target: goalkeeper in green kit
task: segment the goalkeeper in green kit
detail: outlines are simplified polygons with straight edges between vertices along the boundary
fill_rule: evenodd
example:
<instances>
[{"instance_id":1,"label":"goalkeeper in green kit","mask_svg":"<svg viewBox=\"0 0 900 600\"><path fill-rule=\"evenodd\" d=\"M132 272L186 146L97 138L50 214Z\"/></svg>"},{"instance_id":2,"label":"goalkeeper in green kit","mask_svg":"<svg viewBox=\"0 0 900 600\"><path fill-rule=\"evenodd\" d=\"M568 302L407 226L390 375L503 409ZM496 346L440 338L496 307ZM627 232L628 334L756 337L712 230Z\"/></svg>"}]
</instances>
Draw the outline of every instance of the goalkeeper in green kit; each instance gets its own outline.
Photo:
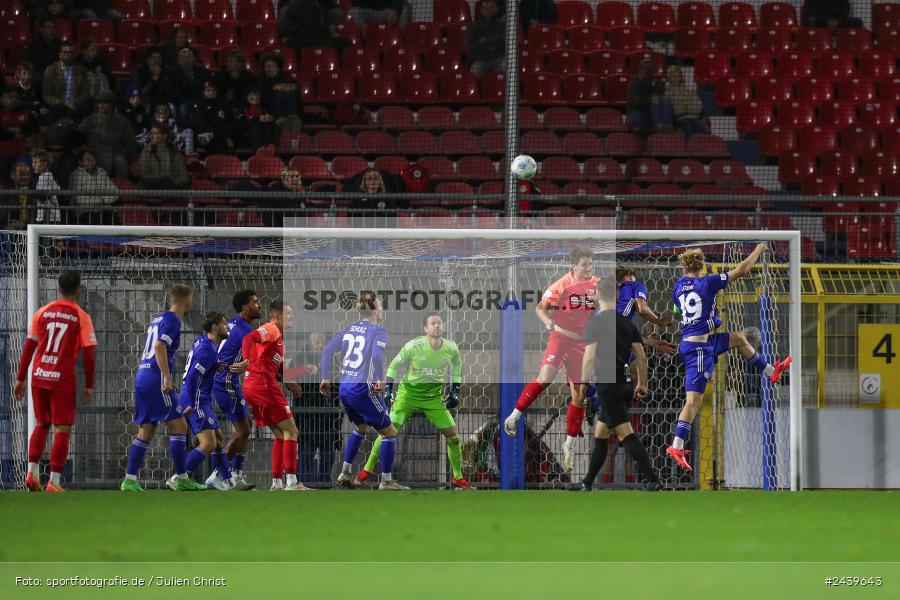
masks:
<instances>
[{"instance_id":1,"label":"goalkeeper in green kit","mask_svg":"<svg viewBox=\"0 0 900 600\"><path fill-rule=\"evenodd\" d=\"M457 433L455 420L450 411L458 405L462 366L461 355L455 342L443 338L444 332L443 320L439 315L432 313L423 318L424 335L411 339L391 362L387 370L384 394L384 401L391 406L390 417L393 424L398 431L417 411L423 412L430 422L446 437L448 457L452 467L452 488L473 489L467 480L463 478L461 467L461 443ZM381 440L380 435L375 443L365 466L358 475L359 482L365 481L379 459ZM406 372L398 387L394 399L394 381L400 367L406 365ZM443 398L446 373L452 368L450 392Z\"/></svg>"}]
</instances>

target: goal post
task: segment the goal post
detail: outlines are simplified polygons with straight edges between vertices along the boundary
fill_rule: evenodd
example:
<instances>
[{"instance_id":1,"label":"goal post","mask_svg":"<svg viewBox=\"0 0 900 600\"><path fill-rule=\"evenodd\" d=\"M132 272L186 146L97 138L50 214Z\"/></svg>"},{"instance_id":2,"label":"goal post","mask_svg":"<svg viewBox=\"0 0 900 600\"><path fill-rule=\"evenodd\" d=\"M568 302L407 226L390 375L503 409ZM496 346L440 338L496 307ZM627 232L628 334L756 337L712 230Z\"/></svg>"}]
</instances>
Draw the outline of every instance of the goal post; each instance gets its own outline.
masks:
<instances>
[{"instance_id":1,"label":"goal post","mask_svg":"<svg viewBox=\"0 0 900 600\"><path fill-rule=\"evenodd\" d=\"M754 231L617 230L611 227L567 229L433 228L398 227L394 229L302 227L268 228L29 225L26 240L27 309L30 316L51 296L43 269L81 268L97 270L114 287L125 281L153 279L161 265L176 272L157 277L156 284L173 276L189 283L192 276L204 279L203 306L224 307L224 291L255 286L281 276L291 289L268 285L269 295L303 299L304 286L344 277L349 290L377 289L378 276L468 293L474 282L507 281L499 266L518 265L523 284L543 289L568 268L566 248L587 243L609 266L621 257L651 272L658 289L656 308L665 308L669 301L663 290L672 290L672 258L681 249L695 245L714 248L725 245L740 253L750 242L766 242L786 248L778 258L789 265L786 303L772 295L769 300L787 324L787 351L793 357L787 402L789 483L776 481L774 488L797 490L802 488L802 395L800 231ZM510 488L523 487L528 452L524 435L511 440L496 428L527 377L533 377L536 357L542 349L541 332L533 330L533 306L492 316L470 306L452 319L448 337L467 340L463 358L478 386L478 406L461 407L457 418L475 462L493 453L487 432L499 437L498 483ZM411 309L388 320L393 352L412 336L418 334ZM340 298L321 321L322 328L347 322L346 298ZM558 409L550 408L534 422L547 418L542 447L556 444L545 441L559 434ZM118 374L116 406L129 406L130 371ZM48 249L50 240L71 240L81 245L79 252L66 250L61 257ZM770 450L772 430L763 426L763 434L752 442L760 445L762 462ZM680 402L683 395L672 378L665 379L667 402ZM122 340L137 346L139 332L132 328L116 337L125 352L129 350ZM660 411L653 427L671 428L671 409ZM127 422L121 415L116 422L123 429L115 435L127 440ZM284 263L282 270L258 267L263 260ZM761 405L760 419L773 420L764 412L773 406L771 398ZM120 320L126 319L130 300L117 308ZM28 433L35 426L29 402ZM126 291L137 298L142 285ZM191 344L183 331L181 349ZM417 450L411 443L398 456ZM116 358L118 365L129 365L128 358ZM511 348L523 339L528 348ZM228 286L216 279L226 273ZM154 292L161 311L163 297ZM196 274L184 265L196 265ZM390 331L396 325L403 333Z\"/></svg>"}]
</instances>

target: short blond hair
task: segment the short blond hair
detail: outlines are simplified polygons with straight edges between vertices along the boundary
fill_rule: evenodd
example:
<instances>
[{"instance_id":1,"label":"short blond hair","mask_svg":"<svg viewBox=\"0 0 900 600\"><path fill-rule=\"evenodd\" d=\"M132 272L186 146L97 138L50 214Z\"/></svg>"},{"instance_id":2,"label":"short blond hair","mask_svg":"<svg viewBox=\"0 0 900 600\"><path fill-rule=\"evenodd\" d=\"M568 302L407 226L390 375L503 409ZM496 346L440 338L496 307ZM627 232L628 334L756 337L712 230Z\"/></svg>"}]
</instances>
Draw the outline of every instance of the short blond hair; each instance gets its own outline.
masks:
<instances>
[{"instance_id":1,"label":"short blond hair","mask_svg":"<svg viewBox=\"0 0 900 600\"><path fill-rule=\"evenodd\" d=\"M705 263L705 257L701 249L697 248L692 248L681 254L678 258L679 263L686 273L699 272L703 270Z\"/></svg>"},{"instance_id":2,"label":"short blond hair","mask_svg":"<svg viewBox=\"0 0 900 600\"><path fill-rule=\"evenodd\" d=\"M190 286L183 284L177 284L170 289L170 299L172 303L182 303L192 296L193 292Z\"/></svg>"}]
</instances>

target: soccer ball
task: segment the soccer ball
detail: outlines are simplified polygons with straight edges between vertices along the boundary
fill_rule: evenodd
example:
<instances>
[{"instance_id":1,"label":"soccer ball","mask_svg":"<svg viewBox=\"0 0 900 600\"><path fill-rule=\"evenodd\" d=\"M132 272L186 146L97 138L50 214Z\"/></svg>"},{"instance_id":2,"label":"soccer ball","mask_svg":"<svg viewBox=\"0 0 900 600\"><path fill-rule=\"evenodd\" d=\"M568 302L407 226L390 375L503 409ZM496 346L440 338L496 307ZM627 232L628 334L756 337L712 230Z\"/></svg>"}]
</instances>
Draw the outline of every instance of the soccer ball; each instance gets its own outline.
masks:
<instances>
[{"instance_id":1,"label":"soccer ball","mask_svg":"<svg viewBox=\"0 0 900 600\"><path fill-rule=\"evenodd\" d=\"M511 163L511 172L512 176L520 180L530 180L537 174L537 163L530 155L518 155Z\"/></svg>"}]
</instances>

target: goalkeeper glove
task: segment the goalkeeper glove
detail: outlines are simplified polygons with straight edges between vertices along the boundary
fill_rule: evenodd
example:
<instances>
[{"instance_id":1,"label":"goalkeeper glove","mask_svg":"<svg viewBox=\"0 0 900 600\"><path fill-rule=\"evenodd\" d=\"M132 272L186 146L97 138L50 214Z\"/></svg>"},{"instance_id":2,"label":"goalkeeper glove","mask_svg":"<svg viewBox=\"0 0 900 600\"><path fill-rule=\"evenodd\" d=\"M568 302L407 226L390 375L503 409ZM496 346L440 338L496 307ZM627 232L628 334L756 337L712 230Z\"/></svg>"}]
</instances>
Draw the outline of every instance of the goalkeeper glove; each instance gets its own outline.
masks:
<instances>
[{"instance_id":1,"label":"goalkeeper glove","mask_svg":"<svg viewBox=\"0 0 900 600\"><path fill-rule=\"evenodd\" d=\"M393 383L386 383L384 388L383 399L385 405L387 409L390 409L393 401L394 396Z\"/></svg>"},{"instance_id":2,"label":"goalkeeper glove","mask_svg":"<svg viewBox=\"0 0 900 600\"><path fill-rule=\"evenodd\" d=\"M447 409L453 409L457 407L459 403L459 395L460 383L452 383L451 389L449 393L445 399L445 405Z\"/></svg>"}]
</instances>

